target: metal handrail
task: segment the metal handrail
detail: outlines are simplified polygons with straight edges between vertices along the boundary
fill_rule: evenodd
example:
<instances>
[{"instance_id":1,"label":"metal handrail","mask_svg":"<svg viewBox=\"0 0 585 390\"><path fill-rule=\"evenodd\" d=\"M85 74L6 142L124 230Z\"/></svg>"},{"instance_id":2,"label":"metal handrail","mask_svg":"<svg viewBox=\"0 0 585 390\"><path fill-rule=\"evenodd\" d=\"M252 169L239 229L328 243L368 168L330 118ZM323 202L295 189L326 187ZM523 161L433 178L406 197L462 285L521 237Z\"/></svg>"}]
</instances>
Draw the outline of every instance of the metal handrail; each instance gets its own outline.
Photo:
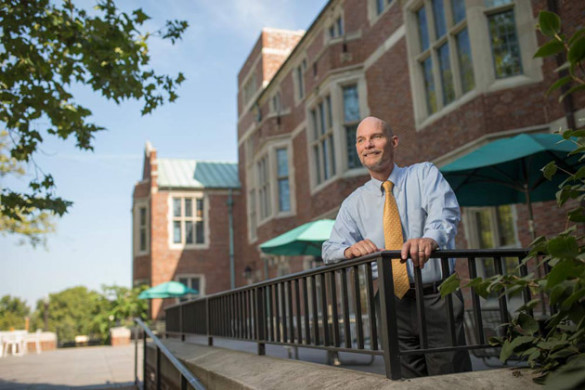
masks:
<instances>
[{"instance_id":1,"label":"metal handrail","mask_svg":"<svg viewBox=\"0 0 585 390\"><path fill-rule=\"evenodd\" d=\"M215 337L256 342L259 355L265 355L265 344L319 349L335 352L351 352L383 356L387 377L394 379L401 379L400 356L414 354L490 348L483 331L482 306L479 295L473 290L469 291L473 317L476 325L477 341L472 344L460 344L456 336L453 296L446 296L447 341L445 346L429 345L423 295L422 274L420 268L415 268L413 277L421 348L412 350L399 348L392 270L392 262L387 260L401 257L401 251L383 251L377 253L263 281L236 289L217 293L166 307L166 335L179 335L183 340L186 334L206 335L211 347ZM522 277L529 273L525 258L530 252L526 249L488 249L484 250L436 250L430 257L440 259L440 270L443 276L451 273L450 259L466 259L470 279L478 276L478 262L484 259L493 259L496 274L504 274L502 261L506 258L515 258L519 265ZM507 297L498 297L500 323L507 323L509 319ZM366 318L357 315L354 329L349 324L352 313L367 314ZM531 291L527 288L521 292L525 303L531 300ZM374 263L378 268L378 280L373 279ZM368 336L371 341L368 346L365 342Z\"/></svg>"},{"instance_id":2,"label":"metal handrail","mask_svg":"<svg viewBox=\"0 0 585 390\"><path fill-rule=\"evenodd\" d=\"M181 376L181 390L187 389L187 383L196 390L204 390L206 389L197 378L195 378L192 374L168 349L162 342L144 323L141 319L135 318L134 320L138 326L142 328L144 332L143 340L144 344L143 368L144 368L143 384L143 389L146 389L146 372L147 358L146 353L147 349L146 344L146 336L151 338L156 347L157 355L157 373L156 371L157 388L160 388L161 383L160 378L161 374L160 369L160 353L164 354L167 358L179 372Z\"/></svg>"}]
</instances>

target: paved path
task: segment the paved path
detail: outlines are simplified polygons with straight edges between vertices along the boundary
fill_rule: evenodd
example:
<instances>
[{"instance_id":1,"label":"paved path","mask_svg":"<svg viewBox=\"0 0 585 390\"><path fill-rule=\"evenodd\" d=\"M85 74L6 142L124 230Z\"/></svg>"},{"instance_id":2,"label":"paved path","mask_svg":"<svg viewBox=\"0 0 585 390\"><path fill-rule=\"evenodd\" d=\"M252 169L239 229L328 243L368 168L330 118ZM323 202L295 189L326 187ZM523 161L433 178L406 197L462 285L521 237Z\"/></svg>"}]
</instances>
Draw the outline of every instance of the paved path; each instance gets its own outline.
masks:
<instances>
[{"instance_id":1,"label":"paved path","mask_svg":"<svg viewBox=\"0 0 585 390\"><path fill-rule=\"evenodd\" d=\"M8 356L0 359L0 390L13 389L17 390L32 389L37 390L44 389L48 390L81 389L131 389L134 383L134 345L111 347L107 346L59 349L38 354L30 353L22 357ZM141 364L142 348L139 344L139 377L141 378Z\"/></svg>"}]
</instances>

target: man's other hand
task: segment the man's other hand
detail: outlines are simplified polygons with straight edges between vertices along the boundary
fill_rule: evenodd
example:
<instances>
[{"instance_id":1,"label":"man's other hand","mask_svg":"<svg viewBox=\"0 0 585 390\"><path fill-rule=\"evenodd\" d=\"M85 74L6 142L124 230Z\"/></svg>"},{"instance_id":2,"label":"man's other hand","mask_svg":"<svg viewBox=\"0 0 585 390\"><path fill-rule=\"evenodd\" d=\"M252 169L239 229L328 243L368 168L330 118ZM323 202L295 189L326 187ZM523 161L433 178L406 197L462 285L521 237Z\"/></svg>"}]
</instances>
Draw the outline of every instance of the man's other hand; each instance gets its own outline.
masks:
<instances>
[{"instance_id":1,"label":"man's other hand","mask_svg":"<svg viewBox=\"0 0 585 390\"><path fill-rule=\"evenodd\" d=\"M384 250L379 248L369 239L364 240L360 241L345 249L344 253L345 259L350 259L381 251Z\"/></svg>"},{"instance_id":2,"label":"man's other hand","mask_svg":"<svg viewBox=\"0 0 585 390\"><path fill-rule=\"evenodd\" d=\"M417 238L415 239L411 239L405 242L402 247L401 254L402 261L406 261L410 257L412 260L414 267L424 268L424 265L429 258L430 258L431 252L438 248L438 244L434 240L430 238Z\"/></svg>"}]
</instances>

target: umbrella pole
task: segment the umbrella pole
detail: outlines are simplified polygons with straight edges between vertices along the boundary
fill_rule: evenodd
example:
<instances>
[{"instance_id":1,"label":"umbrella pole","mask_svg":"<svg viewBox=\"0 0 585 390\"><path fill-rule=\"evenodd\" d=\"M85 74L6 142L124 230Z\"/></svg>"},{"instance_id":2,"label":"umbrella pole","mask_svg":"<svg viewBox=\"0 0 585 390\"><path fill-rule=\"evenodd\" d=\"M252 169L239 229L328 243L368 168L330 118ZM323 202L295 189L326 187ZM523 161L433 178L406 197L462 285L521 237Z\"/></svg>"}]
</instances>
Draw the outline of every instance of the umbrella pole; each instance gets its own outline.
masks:
<instances>
[{"instance_id":1,"label":"umbrella pole","mask_svg":"<svg viewBox=\"0 0 585 390\"><path fill-rule=\"evenodd\" d=\"M525 196L526 204L528 208L529 218L528 224L532 242L536 239L536 234L534 221L533 210L530 197L530 192L528 188L528 184L526 182L524 185L524 192ZM541 306L542 315L545 316L546 314L546 306L544 302L545 300L544 292L540 289L539 295ZM540 279L543 277L542 267L538 264L538 260L536 269L537 273L537 278Z\"/></svg>"}]
</instances>

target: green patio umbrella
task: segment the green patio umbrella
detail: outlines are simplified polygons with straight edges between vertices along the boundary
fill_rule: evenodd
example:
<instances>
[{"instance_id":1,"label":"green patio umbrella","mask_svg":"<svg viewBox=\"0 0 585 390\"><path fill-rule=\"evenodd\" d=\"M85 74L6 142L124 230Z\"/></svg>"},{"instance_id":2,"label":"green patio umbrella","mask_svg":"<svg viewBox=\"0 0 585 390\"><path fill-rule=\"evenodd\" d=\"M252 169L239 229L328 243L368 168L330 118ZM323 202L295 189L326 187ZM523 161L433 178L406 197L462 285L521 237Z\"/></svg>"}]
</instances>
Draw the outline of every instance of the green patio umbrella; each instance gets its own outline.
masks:
<instances>
[{"instance_id":1,"label":"green patio umbrella","mask_svg":"<svg viewBox=\"0 0 585 390\"><path fill-rule=\"evenodd\" d=\"M326 219L306 223L276 237L260 245L261 251L268 254L289 256L304 255L321 256L321 246L324 241L329 239L334 222L334 220Z\"/></svg>"},{"instance_id":2,"label":"green patio umbrella","mask_svg":"<svg viewBox=\"0 0 585 390\"><path fill-rule=\"evenodd\" d=\"M151 288L146 290L139 294L139 299L169 298L174 297L180 297L189 294L198 294L198 291L188 287L183 284L179 282L173 281L163 283Z\"/></svg>"},{"instance_id":3,"label":"green patio umbrella","mask_svg":"<svg viewBox=\"0 0 585 390\"><path fill-rule=\"evenodd\" d=\"M533 239L535 235L531 202L554 200L559 185L567 176L559 172L550 182L544 178L541 169L551 161L556 161L558 166L573 173L579 164L577 156L568 156L569 152L575 150L577 146L569 140L563 142L562 136L555 134L521 134L513 137L500 139L485 145L441 168L442 173L453 189L461 206L493 206L518 203L526 203L529 211L529 225Z\"/></svg>"}]
</instances>

